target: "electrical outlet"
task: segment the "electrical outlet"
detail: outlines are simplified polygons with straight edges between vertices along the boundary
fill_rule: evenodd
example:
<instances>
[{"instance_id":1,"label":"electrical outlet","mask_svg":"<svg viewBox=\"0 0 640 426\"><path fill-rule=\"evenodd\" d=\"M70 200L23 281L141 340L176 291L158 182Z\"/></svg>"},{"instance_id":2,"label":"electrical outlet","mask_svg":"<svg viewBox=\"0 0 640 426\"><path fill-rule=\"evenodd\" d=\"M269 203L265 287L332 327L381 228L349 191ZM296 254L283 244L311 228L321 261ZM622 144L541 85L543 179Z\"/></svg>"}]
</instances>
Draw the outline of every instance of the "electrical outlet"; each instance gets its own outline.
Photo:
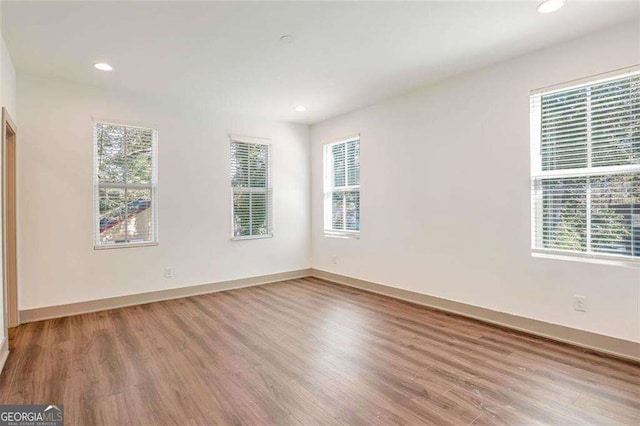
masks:
<instances>
[{"instance_id":1,"label":"electrical outlet","mask_svg":"<svg viewBox=\"0 0 640 426\"><path fill-rule=\"evenodd\" d=\"M584 296L574 295L573 303L574 307L574 310L577 311L586 312L586 297Z\"/></svg>"},{"instance_id":2,"label":"electrical outlet","mask_svg":"<svg viewBox=\"0 0 640 426\"><path fill-rule=\"evenodd\" d=\"M333 257L332 255L332 262L333 264L337 264L338 262L338 258L335 254Z\"/></svg>"},{"instance_id":3,"label":"electrical outlet","mask_svg":"<svg viewBox=\"0 0 640 426\"><path fill-rule=\"evenodd\" d=\"M173 274L172 268L165 268L164 271L164 278L172 278L172 272Z\"/></svg>"}]
</instances>

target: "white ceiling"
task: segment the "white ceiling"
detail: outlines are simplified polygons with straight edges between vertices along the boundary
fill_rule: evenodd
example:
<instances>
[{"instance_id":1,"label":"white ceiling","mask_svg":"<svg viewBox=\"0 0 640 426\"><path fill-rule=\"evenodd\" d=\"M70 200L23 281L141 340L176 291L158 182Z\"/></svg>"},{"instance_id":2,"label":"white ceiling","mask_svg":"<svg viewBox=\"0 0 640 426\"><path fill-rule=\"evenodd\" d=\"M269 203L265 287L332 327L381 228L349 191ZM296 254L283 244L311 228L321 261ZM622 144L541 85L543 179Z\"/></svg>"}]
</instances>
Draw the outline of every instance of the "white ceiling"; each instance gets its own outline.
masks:
<instances>
[{"instance_id":1,"label":"white ceiling","mask_svg":"<svg viewBox=\"0 0 640 426\"><path fill-rule=\"evenodd\" d=\"M293 122L312 123L359 108L418 86L624 22L640 18L640 1L568 1L565 7L554 14L542 15L536 12L537 0L491 2L474 1L404 2L113 2L2 1L3 33L18 72L56 76L111 88L123 89L197 103L206 102L217 108ZM108 73L95 70L92 65L100 61L111 63L115 69ZM297 38L291 45L278 42L282 34L293 34ZM300 103L308 108L303 114L293 109Z\"/></svg>"}]
</instances>

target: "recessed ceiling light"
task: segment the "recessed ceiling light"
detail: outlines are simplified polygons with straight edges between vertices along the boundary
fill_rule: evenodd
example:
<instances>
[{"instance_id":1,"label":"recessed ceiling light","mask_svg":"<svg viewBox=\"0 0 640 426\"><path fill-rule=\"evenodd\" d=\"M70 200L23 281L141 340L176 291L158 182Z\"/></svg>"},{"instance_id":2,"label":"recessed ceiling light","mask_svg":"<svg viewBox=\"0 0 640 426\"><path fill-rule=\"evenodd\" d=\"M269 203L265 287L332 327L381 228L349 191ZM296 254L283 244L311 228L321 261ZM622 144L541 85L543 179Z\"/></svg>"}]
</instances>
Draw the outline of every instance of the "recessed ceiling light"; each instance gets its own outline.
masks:
<instances>
[{"instance_id":1,"label":"recessed ceiling light","mask_svg":"<svg viewBox=\"0 0 640 426\"><path fill-rule=\"evenodd\" d=\"M551 13L556 11L563 7L565 3L565 0L545 0L537 6L537 11L540 13L546 14L547 13Z\"/></svg>"},{"instance_id":2,"label":"recessed ceiling light","mask_svg":"<svg viewBox=\"0 0 640 426\"><path fill-rule=\"evenodd\" d=\"M286 35L282 35L280 38L280 42L286 44L290 44L294 42L295 41L295 37L293 35L287 34Z\"/></svg>"},{"instance_id":3,"label":"recessed ceiling light","mask_svg":"<svg viewBox=\"0 0 640 426\"><path fill-rule=\"evenodd\" d=\"M113 67L110 65L106 63L97 63L93 66L97 69L103 71L109 71L113 70Z\"/></svg>"},{"instance_id":4,"label":"recessed ceiling light","mask_svg":"<svg viewBox=\"0 0 640 426\"><path fill-rule=\"evenodd\" d=\"M294 109L299 112L303 112L306 111L306 107L301 105L298 106Z\"/></svg>"}]
</instances>

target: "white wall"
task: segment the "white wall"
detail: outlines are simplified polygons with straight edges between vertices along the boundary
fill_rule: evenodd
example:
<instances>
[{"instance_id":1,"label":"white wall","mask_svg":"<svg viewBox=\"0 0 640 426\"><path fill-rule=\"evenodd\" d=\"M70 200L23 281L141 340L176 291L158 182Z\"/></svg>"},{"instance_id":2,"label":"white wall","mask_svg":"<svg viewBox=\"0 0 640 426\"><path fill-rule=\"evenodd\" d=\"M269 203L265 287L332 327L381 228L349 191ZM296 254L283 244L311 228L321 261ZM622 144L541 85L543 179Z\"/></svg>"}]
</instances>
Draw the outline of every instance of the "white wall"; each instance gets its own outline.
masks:
<instances>
[{"instance_id":1,"label":"white wall","mask_svg":"<svg viewBox=\"0 0 640 426\"><path fill-rule=\"evenodd\" d=\"M640 63L640 23L636 22L455 78L313 126L311 130L312 150L312 246L314 268L531 318L634 341L640 341L640 269L552 259L532 258L530 252L529 97L530 90ZM361 132L361 238L357 240L323 237L322 144L356 132ZM588 312L577 312L572 309L573 294L587 296ZM332 255L338 256L338 264L332 264Z\"/></svg>"},{"instance_id":2,"label":"white wall","mask_svg":"<svg viewBox=\"0 0 640 426\"><path fill-rule=\"evenodd\" d=\"M0 106L5 107L17 126L16 95L16 73L9 53L6 47L4 40L0 34ZM7 330L5 326L4 316L0 310L0 345L7 334ZM4 208L2 197L0 197L0 224L3 216ZM5 293L0 290L0 307L4 306ZM4 278L3 263L0 257L0 280ZM2 226L0 226L0 243L3 241ZM0 173L0 189L3 182L2 173ZM0 149L0 164L2 164L3 154ZM2 354L0 354L0 361L2 358Z\"/></svg>"},{"instance_id":3,"label":"white wall","mask_svg":"<svg viewBox=\"0 0 640 426\"><path fill-rule=\"evenodd\" d=\"M308 126L264 121L210 111L206 107L178 105L167 99L148 99L52 79L18 74L18 109L20 114L19 187L19 309L28 309L295 270L310 267L310 176ZM159 129L159 245L154 247L94 250L93 245L92 116L109 120L145 123ZM273 140L274 222L274 238L231 242L229 133L267 138ZM162 273L164 267L173 267L173 279L164 279Z\"/></svg>"},{"instance_id":4,"label":"white wall","mask_svg":"<svg viewBox=\"0 0 640 426\"><path fill-rule=\"evenodd\" d=\"M2 88L1 89L2 104L9 112L17 127L16 88L16 74L10 54L4 41L4 39L0 39L2 45L1 60L1 72L0 70Z\"/></svg>"},{"instance_id":5,"label":"white wall","mask_svg":"<svg viewBox=\"0 0 640 426\"><path fill-rule=\"evenodd\" d=\"M0 345L2 345L8 334L5 324L5 312L4 314L5 304L4 277L4 262L0 260L0 278L2 284L0 290L0 306L3 310L0 310ZM3 74L2 69L5 61L4 54L4 49L0 49L0 105L3 105L2 92ZM2 46L4 46L4 40L1 34L2 10L2 6L0 2L0 38L2 41ZM4 203L1 196L0 198L0 218L3 217L4 211ZM0 225L0 245L3 240L3 235L2 228ZM2 173L1 172L2 168L0 166L0 188L3 183ZM3 154L0 149L0 164L2 164ZM0 353L0 361L5 354Z\"/></svg>"},{"instance_id":6,"label":"white wall","mask_svg":"<svg viewBox=\"0 0 640 426\"><path fill-rule=\"evenodd\" d=\"M311 127L311 150L307 126L276 123L128 95L46 78L18 74L19 150L19 248L20 310L42 307L313 267L439 297L630 340L640 341L640 270L628 268L530 257L529 90L640 63L638 24L630 24L455 78ZM92 117L148 123L159 129L159 247L93 251ZM235 242L229 240L230 226L229 152L227 133L273 138L275 238ZM360 240L327 238L322 235L322 143L360 131L362 139L362 234ZM588 313L572 311L572 295L587 295ZM162 278L163 267L174 268L174 279ZM331 263L331 256L338 255L338 265Z\"/></svg>"}]
</instances>

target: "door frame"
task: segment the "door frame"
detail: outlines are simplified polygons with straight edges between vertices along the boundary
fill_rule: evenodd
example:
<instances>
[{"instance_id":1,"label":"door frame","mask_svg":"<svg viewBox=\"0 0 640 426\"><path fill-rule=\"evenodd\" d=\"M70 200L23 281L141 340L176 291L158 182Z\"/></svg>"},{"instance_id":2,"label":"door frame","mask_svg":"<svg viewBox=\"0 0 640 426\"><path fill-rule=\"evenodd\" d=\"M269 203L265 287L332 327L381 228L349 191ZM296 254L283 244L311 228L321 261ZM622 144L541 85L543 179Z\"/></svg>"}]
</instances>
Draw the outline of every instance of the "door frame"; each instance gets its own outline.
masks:
<instances>
[{"instance_id":1,"label":"door frame","mask_svg":"<svg viewBox=\"0 0 640 426\"><path fill-rule=\"evenodd\" d=\"M4 302L3 311L5 328L11 328L19 325L18 297L17 260L17 202L16 198L17 184L16 164L17 144L17 129L6 108L2 107L2 203L2 240L3 284Z\"/></svg>"}]
</instances>

